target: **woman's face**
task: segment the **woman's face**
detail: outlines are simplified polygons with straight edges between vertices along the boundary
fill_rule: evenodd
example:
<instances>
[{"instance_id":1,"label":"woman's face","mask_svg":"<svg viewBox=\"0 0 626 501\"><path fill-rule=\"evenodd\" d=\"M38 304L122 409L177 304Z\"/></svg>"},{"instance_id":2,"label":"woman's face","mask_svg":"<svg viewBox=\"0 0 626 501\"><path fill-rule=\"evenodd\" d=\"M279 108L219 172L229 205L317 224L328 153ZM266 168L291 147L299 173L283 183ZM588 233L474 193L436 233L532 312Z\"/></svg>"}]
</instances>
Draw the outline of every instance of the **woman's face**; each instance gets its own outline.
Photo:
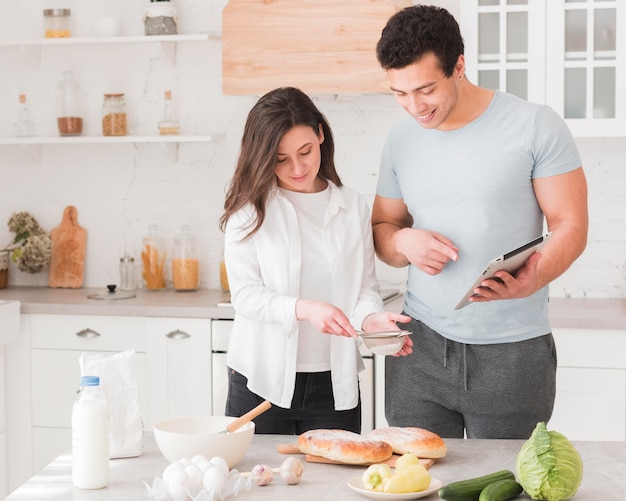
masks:
<instances>
[{"instance_id":1,"label":"woman's face","mask_svg":"<svg viewBox=\"0 0 626 501\"><path fill-rule=\"evenodd\" d=\"M278 186L291 191L312 193L320 191L325 188L326 183L318 175L321 163L321 150L320 145L325 141L321 126L318 133L311 127L307 125L297 125L284 134L278 146L275 171Z\"/></svg>"}]
</instances>

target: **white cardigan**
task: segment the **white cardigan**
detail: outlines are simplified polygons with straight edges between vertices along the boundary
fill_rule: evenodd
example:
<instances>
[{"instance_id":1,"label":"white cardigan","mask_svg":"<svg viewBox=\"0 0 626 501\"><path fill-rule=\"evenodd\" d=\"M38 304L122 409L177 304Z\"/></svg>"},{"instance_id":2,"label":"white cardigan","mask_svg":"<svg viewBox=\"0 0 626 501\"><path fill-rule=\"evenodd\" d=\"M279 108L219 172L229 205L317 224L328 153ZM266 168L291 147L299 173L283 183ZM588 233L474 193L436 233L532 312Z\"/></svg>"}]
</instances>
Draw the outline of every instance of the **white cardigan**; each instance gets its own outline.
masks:
<instances>
[{"instance_id":1,"label":"white cardigan","mask_svg":"<svg viewBox=\"0 0 626 501\"><path fill-rule=\"evenodd\" d=\"M299 295L301 270L301 246L296 213L291 203L275 188L269 196L263 226L250 238L242 241L254 213L250 205L229 217L225 233L225 260L235 317L227 355L227 365L247 377L250 390L280 407L289 408L294 394L299 323L296 318L295 305ZM369 209L363 197L349 188L340 188L329 182L331 193L326 212L323 233L325 248L319 252L326 252L332 267L334 305L342 309L356 329L360 329L366 316L383 309L382 301L377 291L374 251ZM356 341L350 338L332 335L330 356L332 382L336 410L353 409L358 403L358 372L364 368Z\"/></svg>"}]
</instances>

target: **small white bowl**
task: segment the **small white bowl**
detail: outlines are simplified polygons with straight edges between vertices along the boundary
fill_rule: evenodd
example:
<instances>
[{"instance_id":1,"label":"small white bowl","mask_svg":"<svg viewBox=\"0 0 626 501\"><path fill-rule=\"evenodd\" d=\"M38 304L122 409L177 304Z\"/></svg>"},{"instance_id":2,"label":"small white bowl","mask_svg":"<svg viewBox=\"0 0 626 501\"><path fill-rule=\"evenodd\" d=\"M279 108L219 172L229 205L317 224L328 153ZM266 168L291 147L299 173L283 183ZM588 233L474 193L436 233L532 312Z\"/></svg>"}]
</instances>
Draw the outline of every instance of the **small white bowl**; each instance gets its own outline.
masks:
<instances>
[{"instance_id":1,"label":"small white bowl","mask_svg":"<svg viewBox=\"0 0 626 501\"><path fill-rule=\"evenodd\" d=\"M392 355L398 352L402 347L404 343L404 337L411 334L411 332L404 330L402 331L379 332L371 333L360 333L359 337L367 348L374 353L380 355Z\"/></svg>"},{"instance_id":2,"label":"small white bowl","mask_svg":"<svg viewBox=\"0 0 626 501\"><path fill-rule=\"evenodd\" d=\"M213 416L192 416L186 417L172 418L155 423L153 429L156 442L161 452L170 463L175 462L184 458L190 459L196 455L202 455L209 459L216 456L224 458L231 469L244 457L252 441L255 428L254 422L248 422L234 432L222 434L218 433L237 418L233 417Z\"/></svg>"}]
</instances>

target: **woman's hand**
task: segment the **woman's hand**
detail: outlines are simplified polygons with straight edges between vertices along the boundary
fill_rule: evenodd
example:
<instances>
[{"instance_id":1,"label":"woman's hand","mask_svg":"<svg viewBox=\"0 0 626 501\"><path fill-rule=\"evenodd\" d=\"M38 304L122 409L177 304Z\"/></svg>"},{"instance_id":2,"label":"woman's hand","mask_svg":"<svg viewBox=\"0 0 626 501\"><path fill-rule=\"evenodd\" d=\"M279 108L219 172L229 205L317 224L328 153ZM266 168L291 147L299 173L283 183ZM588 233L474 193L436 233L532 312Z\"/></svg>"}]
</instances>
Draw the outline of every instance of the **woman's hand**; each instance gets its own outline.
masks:
<instances>
[{"instance_id":1,"label":"woman's hand","mask_svg":"<svg viewBox=\"0 0 626 501\"><path fill-rule=\"evenodd\" d=\"M396 324L399 323L408 323L411 321L411 317L393 312L384 311L371 314L366 317L362 326L364 332L377 332L400 331L401 327ZM402 349L392 356L404 356L412 353L413 342L408 335L404 337L404 343Z\"/></svg>"},{"instance_id":2,"label":"woman's hand","mask_svg":"<svg viewBox=\"0 0 626 501\"><path fill-rule=\"evenodd\" d=\"M318 301L298 299L296 303L296 318L299 320L307 320L318 330L323 333L356 338L357 334L347 317L342 310L329 303Z\"/></svg>"}]
</instances>

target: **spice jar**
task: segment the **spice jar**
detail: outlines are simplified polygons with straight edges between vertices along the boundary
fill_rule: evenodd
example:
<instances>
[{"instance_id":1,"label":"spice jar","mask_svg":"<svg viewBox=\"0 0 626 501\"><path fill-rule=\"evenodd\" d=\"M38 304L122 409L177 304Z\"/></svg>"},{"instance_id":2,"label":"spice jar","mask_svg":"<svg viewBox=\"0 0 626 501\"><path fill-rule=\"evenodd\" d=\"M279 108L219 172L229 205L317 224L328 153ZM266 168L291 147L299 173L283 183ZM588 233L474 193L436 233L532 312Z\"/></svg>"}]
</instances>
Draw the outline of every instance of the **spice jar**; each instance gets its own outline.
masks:
<instances>
[{"instance_id":1,"label":"spice jar","mask_svg":"<svg viewBox=\"0 0 626 501\"><path fill-rule=\"evenodd\" d=\"M122 92L121 94L104 94L104 99L102 109L102 128L104 136L123 136L127 135L127 117L125 96Z\"/></svg>"},{"instance_id":2,"label":"spice jar","mask_svg":"<svg viewBox=\"0 0 626 501\"><path fill-rule=\"evenodd\" d=\"M45 38L67 38L71 36L70 25L70 21L71 9L46 9L43 11L44 19L44 34Z\"/></svg>"},{"instance_id":3,"label":"spice jar","mask_svg":"<svg viewBox=\"0 0 626 501\"><path fill-rule=\"evenodd\" d=\"M150 3L146 10L144 17L145 31L145 35L170 35L177 34L177 16L175 6L168 0L150 0Z\"/></svg>"},{"instance_id":4,"label":"spice jar","mask_svg":"<svg viewBox=\"0 0 626 501\"><path fill-rule=\"evenodd\" d=\"M83 120L80 108L79 89L78 83L72 71L64 71L62 80L59 83L57 89L57 122L58 130L61 136L78 136L82 134L83 128Z\"/></svg>"},{"instance_id":5,"label":"spice jar","mask_svg":"<svg viewBox=\"0 0 626 501\"><path fill-rule=\"evenodd\" d=\"M136 287L134 275L135 275L134 270L135 263L134 258L126 252L120 259L120 290L125 291L134 291Z\"/></svg>"},{"instance_id":6,"label":"spice jar","mask_svg":"<svg viewBox=\"0 0 626 501\"><path fill-rule=\"evenodd\" d=\"M146 290L161 290L166 289L167 285L165 264L167 255L165 248L164 242L159 233L157 225L150 225L148 229L148 234L143 240L143 248L141 253L143 270L142 274Z\"/></svg>"},{"instance_id":7,"label":"spice jar","mask_svg":"<svg viewBox=\"0 0 626 501\"><path fill-rule=\"evenodd\" d=\"M193 291L198 289L199 285L199 261L197 256L195 239L192 233L189 225L182 225L180 234L175 237L174 244L174 255L172 261L172 276L174 289L177 291Z\"/></svg>"}]
</instances>

